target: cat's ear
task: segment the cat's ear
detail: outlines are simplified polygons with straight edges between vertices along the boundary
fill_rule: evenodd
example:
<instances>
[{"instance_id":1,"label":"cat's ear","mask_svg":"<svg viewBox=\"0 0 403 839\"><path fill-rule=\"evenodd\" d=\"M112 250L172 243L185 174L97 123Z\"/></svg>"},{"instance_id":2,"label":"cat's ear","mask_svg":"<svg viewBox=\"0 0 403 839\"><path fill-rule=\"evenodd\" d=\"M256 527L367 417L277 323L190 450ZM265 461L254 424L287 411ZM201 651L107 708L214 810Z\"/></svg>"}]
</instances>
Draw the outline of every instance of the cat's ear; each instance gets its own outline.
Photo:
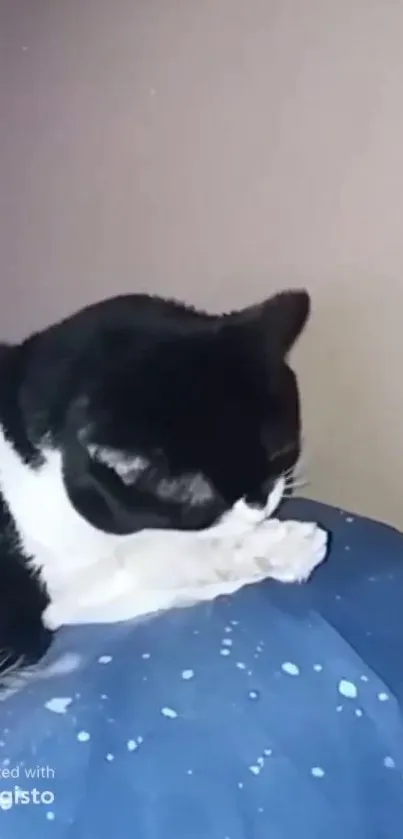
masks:
<instances>
[{"instance_id":1,"label":"cat's ear","mask_svg":"<svg viewBox=\"0 0 403 839\"><path fill-rule=\"evenodd\" d=\"M309 293L305 290L297 290L280 293L263 304L261 316L263 325L275 345L284 355L288 354L300 336L308 320L311 306Z\"/></svg>"},{"instance_id":2,"label":"cat's ear","mask_svg":"<svg viewBox=\"0 0 403 839\"><path fill-rule=\"evenodd\" d=\"M310 313L310 296L306 290L290 290L278 294L259 304L247 308L233 316L235 323L243 329L245 335L258 341L260 347L264 346L267 354L275 358L280 356L284 358L290 351L304 329Z\"/></svg>"}]
</instances>

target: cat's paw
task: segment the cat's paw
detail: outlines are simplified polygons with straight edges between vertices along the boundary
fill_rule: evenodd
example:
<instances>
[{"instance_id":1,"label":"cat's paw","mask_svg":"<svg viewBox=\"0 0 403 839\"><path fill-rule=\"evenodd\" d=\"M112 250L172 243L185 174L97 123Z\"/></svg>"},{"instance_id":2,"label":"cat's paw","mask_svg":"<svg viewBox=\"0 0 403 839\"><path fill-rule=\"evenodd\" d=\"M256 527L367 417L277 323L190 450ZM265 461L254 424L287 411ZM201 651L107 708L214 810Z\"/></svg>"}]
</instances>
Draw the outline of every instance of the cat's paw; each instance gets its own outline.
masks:
<instances>
[{"instance_id":1,"label":"cat's paw","mask_svg":"<svg viewBox=\"0 0 403 839\"><path fill-rule=\"evenodd\" d=\"M276 520L269 520L257 527L253 534L247 537L248 543L248 550L253 551L256 562L260 570L261 577L270 578L286 583L302 582L308 579L314 570L325 558L327 551L328 537L327 533L315 524L294 521L280 522Z\"/></svg>"},{"instance_id":2,"label":"cat's paw","mask_svg":"<svg viewBox=\"0 0 403 839\"><path fill-rule=\"evenodd\" d=\"M45 609L42 616L43 623L46 628L51 631L57 631L63 625L67 623L66 616L63 611L58 604L51 602Z\"/></svg>"}]
</instances>

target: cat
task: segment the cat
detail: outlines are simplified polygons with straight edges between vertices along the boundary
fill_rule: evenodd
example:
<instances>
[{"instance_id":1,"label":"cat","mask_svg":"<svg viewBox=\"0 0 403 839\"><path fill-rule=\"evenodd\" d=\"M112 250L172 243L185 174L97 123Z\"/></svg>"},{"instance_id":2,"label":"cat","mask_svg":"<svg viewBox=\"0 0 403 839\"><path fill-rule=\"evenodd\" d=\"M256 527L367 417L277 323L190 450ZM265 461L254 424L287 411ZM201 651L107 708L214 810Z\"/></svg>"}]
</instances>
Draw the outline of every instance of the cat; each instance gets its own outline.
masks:
<instances>
[{"instance_id":1,"label":"cat","mask_svg":"<svg viewBox=\"0 0 403 839\"><path fill-rule=\"evenodd\" d=\"M301 429L298 384L287 358L309 317L310 299L306 291L286 291L261 303L230 314L207 314L179 302L138 294L124 295L96 303L15 345L2 346L0 356L0 645L3 670L36 664L47 652L54 634L63 624L122 621L229 593L246 584L269 577L287 582L306 579L326 555L327 534L314 524L277 521L271 517L280 503L300 455Z\"/></svg>"}]
</instances>

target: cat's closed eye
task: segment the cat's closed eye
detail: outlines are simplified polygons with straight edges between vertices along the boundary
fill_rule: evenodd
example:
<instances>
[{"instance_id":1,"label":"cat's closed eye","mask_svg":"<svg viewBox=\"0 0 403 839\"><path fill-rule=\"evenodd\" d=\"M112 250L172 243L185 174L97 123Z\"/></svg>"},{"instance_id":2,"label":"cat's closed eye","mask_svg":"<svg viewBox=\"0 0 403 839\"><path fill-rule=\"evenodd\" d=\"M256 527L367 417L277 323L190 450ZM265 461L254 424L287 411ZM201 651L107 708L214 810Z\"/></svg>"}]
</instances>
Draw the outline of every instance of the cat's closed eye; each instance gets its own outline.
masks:
<instances>
[{"instance_id":1,"label":"cat's closed eye","mask_svg":"<svg viewBox=\"0 0 403 839\"><path fill-rule=\"evenodd\" d=\"M280 465L280 472L284 470L281 467L286 459L288 461L291 467L298 459L299 455L299 447L297 442L289 442L280 448L268 453L268 460L270 465L273 466Z\"/></svg>"},{"instance_id":2,"label":"cat's closed eye","mask_svg":"<svg viewBox=\"0 0 403 839\"><path fill-rule=\"evenodd\" d=\"M273 464L279 461L286 456L293 454L298 458L298 445L294 442L289 442L282 447L278 449L273 452L269 452L268 459L270 464Z\"/></svg>"}]
</instances>

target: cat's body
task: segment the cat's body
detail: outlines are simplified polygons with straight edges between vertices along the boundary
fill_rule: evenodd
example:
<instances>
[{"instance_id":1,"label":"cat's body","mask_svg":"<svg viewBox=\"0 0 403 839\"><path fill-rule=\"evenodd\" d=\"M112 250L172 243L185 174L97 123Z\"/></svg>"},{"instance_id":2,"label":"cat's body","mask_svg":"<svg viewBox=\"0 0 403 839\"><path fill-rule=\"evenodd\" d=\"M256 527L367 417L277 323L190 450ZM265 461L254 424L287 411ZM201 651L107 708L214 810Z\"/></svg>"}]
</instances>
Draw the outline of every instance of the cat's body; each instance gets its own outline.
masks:
<instances>
[{"instance_id":1,"label":"cat's body","mask_svg":"<svg viewBox=\"0 0 403 839\"><path fill-rule=\"evenodd\" d=\"M102 302L0 353L0 648L6 652L5 664L35 662L45 653L54 631L63 623L119 621L226 593L255 580L270 576L287 581L306 578L325 555L326 536L314 525L283 524L267 519L281 500L287 477L298 458L300 443L299 403L295 377L284 359L302 329L308 314L308 299L305 293L288 293L246 311L222 317L202 314L176 303L133 295Z\"/></svg>"}]
</instances>

